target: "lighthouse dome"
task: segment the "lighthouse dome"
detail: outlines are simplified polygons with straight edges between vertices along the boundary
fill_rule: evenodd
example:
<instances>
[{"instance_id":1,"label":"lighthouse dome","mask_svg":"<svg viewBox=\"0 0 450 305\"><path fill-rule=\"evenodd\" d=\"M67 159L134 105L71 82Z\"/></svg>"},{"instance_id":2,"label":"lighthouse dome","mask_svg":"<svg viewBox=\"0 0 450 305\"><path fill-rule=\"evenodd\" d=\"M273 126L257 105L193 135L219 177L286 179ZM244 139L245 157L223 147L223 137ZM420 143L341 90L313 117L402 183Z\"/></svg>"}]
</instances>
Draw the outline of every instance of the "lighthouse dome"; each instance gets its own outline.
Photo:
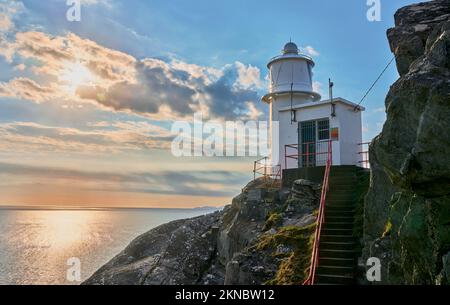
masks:
<instances>
[{"instance_id":1,"label":"lighthouse dome","mask_svg":"<svg viewBox=\"0 0 450 305\"><path fill-rule=\"evenodd\" d=\"M299 52L299 50L296 44L292 42L287 42L289 43L285 44L283 51L284 54L298 54Z\"/></svg>"}]
</instances>

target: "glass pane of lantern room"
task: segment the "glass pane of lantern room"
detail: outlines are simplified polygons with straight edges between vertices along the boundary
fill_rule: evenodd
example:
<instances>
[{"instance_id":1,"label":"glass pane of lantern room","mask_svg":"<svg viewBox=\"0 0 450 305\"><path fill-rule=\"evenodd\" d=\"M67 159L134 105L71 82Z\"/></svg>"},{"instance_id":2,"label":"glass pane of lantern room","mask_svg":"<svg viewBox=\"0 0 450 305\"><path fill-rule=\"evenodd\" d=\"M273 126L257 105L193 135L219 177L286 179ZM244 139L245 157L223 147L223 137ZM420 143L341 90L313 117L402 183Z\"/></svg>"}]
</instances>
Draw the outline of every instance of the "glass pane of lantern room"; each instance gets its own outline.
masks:
<instances>
[{"instance_id":1,"label":"glass pane of lantern room","mask_svg":"<svg viewBox=\"0 0 450 305\"><path fill-rule=\"evenodd\" d=\"M300 153L299 162L299 167L312 167L316 165L316 159L315 161L316 155L315 153L316 149L316 121L308 121L306 122L300 122L299 125L299 155Z\"/></svg>"}]
</instances>

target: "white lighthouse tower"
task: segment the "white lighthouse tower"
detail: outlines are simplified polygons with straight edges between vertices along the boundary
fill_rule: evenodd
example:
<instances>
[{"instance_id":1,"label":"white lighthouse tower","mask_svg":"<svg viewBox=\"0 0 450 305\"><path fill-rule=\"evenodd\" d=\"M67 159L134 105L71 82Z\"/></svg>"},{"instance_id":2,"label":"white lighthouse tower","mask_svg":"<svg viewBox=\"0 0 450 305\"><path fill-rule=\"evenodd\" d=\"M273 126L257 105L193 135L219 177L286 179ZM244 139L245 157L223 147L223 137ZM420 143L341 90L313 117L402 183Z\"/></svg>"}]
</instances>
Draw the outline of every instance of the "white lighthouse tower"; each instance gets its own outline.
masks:
<instances>
[{"instance_id":1,"label":"white lighthouse tower","mask_svg":"<svg viewBox=\"0 0 450 305\"><path fill-rule=\"evenodd\" d=\"M361 112L364 108L342 98L338 98L321 101L321 97L313 88L313 74L312 70L315 64L312 58L299 52L297 45L290 41L284 47L281 55L271 59L268 64L270 85L268 93L261 100L270 105L270 120L273 127L278 126L278 133L274 127L271 144L272 163L281 165L281 169L324 166L328 157L329 145L331 140L333 165L361 165L362 159L359 146L362 141Z\"/></svg>"}]
</instances>

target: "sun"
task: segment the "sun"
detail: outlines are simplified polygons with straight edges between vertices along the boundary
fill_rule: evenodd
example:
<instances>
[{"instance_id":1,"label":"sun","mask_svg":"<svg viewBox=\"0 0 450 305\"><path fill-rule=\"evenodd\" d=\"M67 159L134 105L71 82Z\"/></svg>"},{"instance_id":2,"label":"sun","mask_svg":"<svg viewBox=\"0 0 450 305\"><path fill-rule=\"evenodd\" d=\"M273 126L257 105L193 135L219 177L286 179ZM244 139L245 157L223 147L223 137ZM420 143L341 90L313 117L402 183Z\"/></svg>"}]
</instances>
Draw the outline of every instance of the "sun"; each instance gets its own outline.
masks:
<instances>
[{"instance_id":1,"label":"sun","mask_svg":"<svg viewBox=\"0 0 450 305\"><path fill-rule=\"evenodd\" d=\"M88 68L79 62L74 62L76 63L71 63L66 65L59 78L65 89L70 93L75 94L76 90L81 86L85 85L89 85L95 82L96 78Z\"/></svg>"}]
</instances>

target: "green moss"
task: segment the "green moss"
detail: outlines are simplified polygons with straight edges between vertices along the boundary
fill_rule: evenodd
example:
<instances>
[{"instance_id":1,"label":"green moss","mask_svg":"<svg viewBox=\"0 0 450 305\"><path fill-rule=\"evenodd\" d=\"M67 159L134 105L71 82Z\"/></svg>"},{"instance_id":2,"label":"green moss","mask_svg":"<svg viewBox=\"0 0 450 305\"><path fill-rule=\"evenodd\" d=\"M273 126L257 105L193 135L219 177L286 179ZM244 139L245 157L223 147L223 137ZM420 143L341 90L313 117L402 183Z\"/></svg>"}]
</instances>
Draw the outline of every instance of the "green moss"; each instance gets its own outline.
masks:
<instances>
[{"instance_id":1,"label":"green moss","mask_svg":"<svg viewBox=\"0 0 450 305\"><path fill-rule=\"evenodd\" d=\"M274 278L266 282L266 284L273 285L289 285L300 284L306 279L308 275L315 228L315 224L303 227L290 226L281 228L276 234L264 236L257 245L257 250L271 250L273 256L281 259L281 261L277 272ZM283 245L293 250L284 254L276 254L276 250L279 245Z\"/></svg>"},{"instance_id":2,"label":"green moss","mask_svg":"<svg viewBox=\"0 0 450 305\"><path fill-rule=\"evenodd\" d=\"M266 231L272 228L281 224L282 220L282 215L281 213L273 212L268 215L268 216L264 226L263 231Z\"/></svg>"},{"instance_id":3,"label":"green moss","mask_svg":"<svg viewBox=\"0 0 450 305\"><path fill-rule=\"evenodd\" d=\"M392 230L392 223L389 219L388 222L386 224L385 229L382 236L385 237L389 235L390 235L390 234Z\"/></svg>"}]
</instances>

